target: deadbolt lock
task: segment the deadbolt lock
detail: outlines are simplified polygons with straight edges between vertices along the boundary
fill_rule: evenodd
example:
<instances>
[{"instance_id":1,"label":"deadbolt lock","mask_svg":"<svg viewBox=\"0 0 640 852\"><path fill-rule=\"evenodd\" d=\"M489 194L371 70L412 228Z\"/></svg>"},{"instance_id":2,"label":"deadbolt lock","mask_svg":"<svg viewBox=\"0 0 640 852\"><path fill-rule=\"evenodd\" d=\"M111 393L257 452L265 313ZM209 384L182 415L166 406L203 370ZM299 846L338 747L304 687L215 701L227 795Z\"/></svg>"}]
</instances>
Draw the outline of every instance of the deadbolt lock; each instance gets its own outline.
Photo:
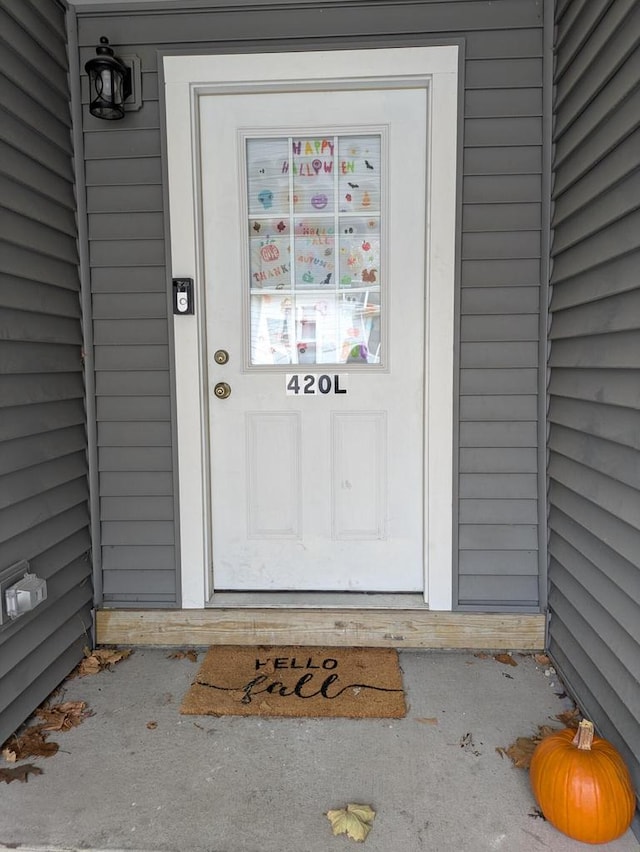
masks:
<instances>
[{"instance_id":1,"label":"deadbolt lock","mask_svg":"<svg viewBox=\"0 0 640 852\"><path fill-rule=\"evenodd\" d=\"M226 364L229 360L229 353L223 349L218 349L214 354L214 359L217 364L221 365Z\"/></svg>"},{"instance_id":2,"label":"deadbolt lock","mask_svg":"<svg viewBox=\"0 0 640 852\"><path fill-rule=\"evenodd\" d=\"M214 389L214 393L217 398L221 399L225 399L229 397L231 393L231 388L229 384L225 382L220 382L215 385Z\"/></svg>"}]
</instances>

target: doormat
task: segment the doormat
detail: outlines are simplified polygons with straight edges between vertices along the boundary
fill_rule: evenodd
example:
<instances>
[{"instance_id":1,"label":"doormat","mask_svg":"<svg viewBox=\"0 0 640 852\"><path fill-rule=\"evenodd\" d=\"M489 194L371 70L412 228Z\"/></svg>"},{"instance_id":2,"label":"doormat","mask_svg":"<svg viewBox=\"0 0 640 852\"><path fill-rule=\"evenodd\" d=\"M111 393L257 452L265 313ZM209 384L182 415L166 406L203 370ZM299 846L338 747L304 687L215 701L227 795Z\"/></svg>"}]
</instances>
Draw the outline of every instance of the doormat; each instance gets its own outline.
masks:
<instances>
[{"instance_id":1,"label":"doormat","mask_svg":"<svg viewBox=\"0 0 640 852\"><path fill-rule=\"evenodd\" d=\"M215 646L210 648L180 708L181 714L301 717L401 718L407 714L398 654L394 649L279 646Z\"/></svg>"}]
</instances>

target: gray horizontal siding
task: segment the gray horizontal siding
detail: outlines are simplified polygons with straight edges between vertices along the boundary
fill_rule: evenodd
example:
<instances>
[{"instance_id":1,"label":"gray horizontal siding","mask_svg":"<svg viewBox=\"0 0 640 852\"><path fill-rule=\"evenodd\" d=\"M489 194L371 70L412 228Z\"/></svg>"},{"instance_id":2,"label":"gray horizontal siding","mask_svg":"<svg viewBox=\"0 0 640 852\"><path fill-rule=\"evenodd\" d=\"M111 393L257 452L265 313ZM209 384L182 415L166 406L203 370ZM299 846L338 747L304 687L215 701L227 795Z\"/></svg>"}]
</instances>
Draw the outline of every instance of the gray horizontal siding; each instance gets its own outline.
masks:
<instances>
[{"instance_id":1,"label":"gray horizontal siding","mask_svg":"<svg viewBox=\"0 0 640 852\"><path fill-rule=\"evenodd\" d=\"M538 393L542 162L541 77L538 89L525 93L524 105L539 117L517 146L477 148L465 151L465 188L470 188L470 199L463 208L462 273L460 342L459 558L458 599L463 608L499 608L504 604L534 609L539 606L538 514Z\"/></svg>"},{"instance_id":2,"label":"gray horizontal siding","mask_svg":"<svg viewBox=\"0 0 640 852\"><path fill-rule=\"evenodd\" d=\"M213 2L180 14L178 5L130 14L94 12L87 6L77 8L81 67L93 54L97 40L105 31L121 53L139 55L142 67L143 108L113 126L89 116L86 79L81 83L94 322L99 456L104 534L105 602L124 605L157 602L157 594L167 595L166 574L175 563L174 542L167 539L169 497L174 494L170 390L170 357L161 152L158 49L229 52L414 45L432 38L465 40L461 256L460 383L459 488L461 584L454 603L471 608L539 607L537 549L538 500L537 451L540 283L543 161L543 5L533 0L374 3L366 8L339 3L277 4L262 11L241 3L221 6ZM148 512L128 524L111 516L117 498L147 500L158 509L157 527L139 526L152 520Z\"/></svg>"},{"instance_id":3,"label":"gray horizontal siding","mask_svg":"<svg viewBox=\"0 0 640 852\"><path fill-rule=\"evenodd\" d=\"M291 40L367 38L385 36L390 34L427 33L448 35L463 28L470 32L479 30L504 32L512 29L539 28L541 24L540 4L507 0L478 3L474 0L462 0L454 3L432 1L419 4L387 3L369 7L365 15L360 7L347 7L337 3L323 4L326 11L321 16L311 4L302 8L296 2L294 15L287 7L295 4L283 3L259 15L253 7L252 12L259 20L248 21L243 2L237 3L234 8L223 8L212 2L201 10L191 9L184 15L155 13L153 17L142 15L114 17L112 21L113 43L137 45L170 44L197 46L204 41L229 49L228 43L254 41L275 42L274 49L281 49L283 41ZM104 23L99 15L86 15L80 22L81 44L95 45L103 31ZM484 75L490 80L498 75L489 68ZM508 56L519 56L508 46ZM536 62L534 57L525 61Z\"/></svg>"},{"instance_id":4,"label":"gray horizontal siding","mask_svg":"<svg viewBox=\"0 0 640 852\"><path fill-rule=\"evenodd\" d=\"M64 10L53 0L2 3L0 26L4 76L0 85L0 199L0 471L0 571L23 559L29 559L31 570L47 581L48 600L30 613L0 627L0 742L4 741L67 674L82 656L82 647L91 643L92 594L87 496L87 476L81 334L64 19Z\"/></svg>"},{"instance_id":5,"label":"gray horizontal siding","mask_svg":"<svg viewBox=\"0 0 640 852\"><path fill-rule=\"evenodd\" d=\"M640 457L640 240L640 111L640 6L630 0L579 2L568 0L558 22L556 165L550 348L549 415L550 651L560 671L586 713L623 754L640 789Z\"/></svg>"}]
</instances>

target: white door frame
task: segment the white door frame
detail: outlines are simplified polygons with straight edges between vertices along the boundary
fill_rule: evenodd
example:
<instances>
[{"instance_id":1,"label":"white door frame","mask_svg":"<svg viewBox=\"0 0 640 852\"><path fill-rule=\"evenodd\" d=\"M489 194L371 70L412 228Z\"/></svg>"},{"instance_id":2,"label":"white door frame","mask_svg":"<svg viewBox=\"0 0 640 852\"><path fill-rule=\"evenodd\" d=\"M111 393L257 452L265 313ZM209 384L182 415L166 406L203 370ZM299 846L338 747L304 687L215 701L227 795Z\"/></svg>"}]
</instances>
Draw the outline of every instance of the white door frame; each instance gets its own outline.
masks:
<instances>
[{"instance_id":1,"label":"white door frame","mask_svg":"<svg viewBox=\"0 0 640 852\"><path fill-rule=\"evenodd\" d=\"M426 281L425 327L427 344L425 354L425 510L424 529L425 597L431 610L452 610L453 482L453 376L458 90L458 46L452 45L426 47L278 54L164 56L172 276L195 279L195 316L174 316L174 341L176 385L180 551L182 608L203 608L211 596L210 472L208 450L208 400L201 223L198 100L200 94L383 87L420 87L428 93Z\"/></svg>"}]
</instances>

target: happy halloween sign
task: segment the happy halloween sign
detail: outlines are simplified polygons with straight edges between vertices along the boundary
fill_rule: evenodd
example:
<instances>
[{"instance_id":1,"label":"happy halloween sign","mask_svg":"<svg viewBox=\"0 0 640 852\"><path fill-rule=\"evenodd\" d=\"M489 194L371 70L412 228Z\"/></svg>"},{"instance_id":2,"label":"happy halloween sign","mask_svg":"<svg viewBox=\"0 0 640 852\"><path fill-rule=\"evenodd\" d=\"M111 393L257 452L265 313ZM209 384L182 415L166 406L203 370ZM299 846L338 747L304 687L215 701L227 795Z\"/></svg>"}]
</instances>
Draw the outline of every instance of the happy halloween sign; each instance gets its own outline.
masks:
<instances>
[{"instance_id":1,"label":"happy halloween sign","mask_svg":"<svg viewBox=\"0 0 640 852\"><path fill-rule=\"evenodd\" d=\"M247 140L246 163L249 215L248 221L250 285L253 289L316 289L326 287L353 287L380 282L380 230L382 174L381 134L306 137L252 138Z\"/></svg>"},{"instance_id":2,"label":"happy halloween sign","mask_svg":"<svg viewBox=\"0 0 640 852\"><path fill-rule=\"evenodd\" d=\"M339 716L357 718L399 718L406 714L401 672L396 651L392 649L260 647L219 646L210 649L183 702L181 713L199 715L255 715L292 717L301 716Z\"/></svg>"}]
</instances>

